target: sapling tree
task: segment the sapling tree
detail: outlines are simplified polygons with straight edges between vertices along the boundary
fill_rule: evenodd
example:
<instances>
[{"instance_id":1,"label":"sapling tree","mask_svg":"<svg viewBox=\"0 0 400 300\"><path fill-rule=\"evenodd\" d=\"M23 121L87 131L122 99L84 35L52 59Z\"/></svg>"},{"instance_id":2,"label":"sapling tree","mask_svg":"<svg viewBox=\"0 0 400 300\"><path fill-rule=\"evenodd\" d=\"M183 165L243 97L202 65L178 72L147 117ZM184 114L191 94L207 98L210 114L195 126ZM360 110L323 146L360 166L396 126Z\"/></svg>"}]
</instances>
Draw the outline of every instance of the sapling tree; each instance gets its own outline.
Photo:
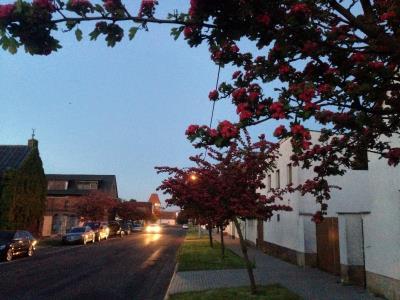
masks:
<instances>
[{"instance_id":1,"label":"sapling tree","mask_svg":"<svg viewBox=\"0 0 400 300\"><path fill-rule=\"evenodd\" d=\"M289 206L280 202L283 193L292 192L297 189L287 185L284 189L277 189L266 195L259 193L265 187L264 182L267 171L271 171L274 167L274 163L277 156L278 145L266 141L264 135L260 136L258 142L252 143L246 130L245 138L238 136L235 142L231 142L225 150L220 150L212 147L208 148L210 162L202 156L190 157L196 166L188 169L184 169L165 167L157 167L158 173L167 173L171 176L164 180L159 188L169 195L168 204L179 206L184 209L188 206L198 203L200 212L205 207L209 207L217 220L233 221L239 234L240 243L251 285L252 293L256 292L255 281L251 263L247 254L247 248L238 219L252 218L269 219L276 210L292 210ZM194 172L198 178L194 184L187 186L187 175Z\"/></svg>"}]
</instances>

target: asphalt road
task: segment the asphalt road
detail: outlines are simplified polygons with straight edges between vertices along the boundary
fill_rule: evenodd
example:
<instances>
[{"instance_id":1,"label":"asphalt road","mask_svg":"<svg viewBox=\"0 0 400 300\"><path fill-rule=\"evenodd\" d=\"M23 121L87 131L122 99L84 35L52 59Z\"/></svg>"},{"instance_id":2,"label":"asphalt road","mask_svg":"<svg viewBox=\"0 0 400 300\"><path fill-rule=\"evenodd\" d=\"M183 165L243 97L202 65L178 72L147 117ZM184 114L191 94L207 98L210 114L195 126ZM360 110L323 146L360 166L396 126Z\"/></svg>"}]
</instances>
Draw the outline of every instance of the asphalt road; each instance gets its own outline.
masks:
<instances>
[{"instance_id":1,"label":"asphalt road","mask_svg":"<svg viewBox=\"0 0 400 300\"><path fill-rule=\"evenodd\" d=\"M13 261L8 263L0 263L0 299L98 299L127 299L142 300L149 299L153 300L163 299L173 273L176 261L176 253L183 239L184 231L178 228L165 228L161 234L134 233L123 238L116 238L94 244L56 247L39 249L32 258L17 258Z\"/></svg>"}]
</instances>

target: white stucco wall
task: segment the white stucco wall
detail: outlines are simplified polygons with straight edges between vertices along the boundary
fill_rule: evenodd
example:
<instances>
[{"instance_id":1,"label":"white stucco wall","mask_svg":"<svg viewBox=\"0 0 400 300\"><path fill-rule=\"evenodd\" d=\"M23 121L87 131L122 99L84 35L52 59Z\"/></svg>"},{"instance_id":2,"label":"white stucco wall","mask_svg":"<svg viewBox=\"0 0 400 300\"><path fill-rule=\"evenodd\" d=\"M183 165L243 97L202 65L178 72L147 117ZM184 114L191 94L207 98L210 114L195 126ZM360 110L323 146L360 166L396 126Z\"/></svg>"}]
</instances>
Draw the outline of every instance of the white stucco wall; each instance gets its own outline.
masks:
<instances>
[{"instance_id":1,"label":"white stucco wall","mask_svg":"<svg viewBox=\"0 0 400 300\"><path fill-rule=\"evenodd\" d=\"M245 221L246 226L246 230L245 228L246 234L246 239L251 242L255 244L256 244L257 234L257 220L255 219L249 219Z\"/></svg>"},{"instance_id":2,"label":"white stucco wall","mask_svg":"<svg viewBox=\"0 0 400 300\"><path fill-rule=\"evenodd\" d=\"M400 191L400 166L394 167L387 166L387 160L379 160L376 155L372 155L370 159L371 172L369 178L370 194L372 199L371 208L371 213L365 216L364 221L364 225L366 268L367 271L379 274L400 280Z\"/></svg>"},{"instance_id":3,"label":"white stucco wall","mask_svg":"<svg viewBox=\"0 0 400 300\"><path fill-rule=\"evenodd\" d=\"M365 266L367 271L393 278L400 280L400 166L395 168L387 166L387 160L379 160L377 156L369 153L369 170L350 170L343 176L336 176L329 179L330 184L340 186L342 190L332 189L331 198L328 202L328 217L339 217L339 240L341 263L352 265L361 265L364 259L361 249L365 254ZM316 253L316 242L315 225L311 220L311 216L319 207L311 196L302 197L298 194L293 194L290 203L285 196L283 203L289 203L293 207L293 212L277 212L281 215L278 223L276 214L270 221L264 223L264 240L285 247L301 252ZM290 161L291 149L290 141L284 141L281 145L280 151L281 155L277 163L281 177L281 187L287 184L287 165ZM305 170L293 166L293 185L299 184L315 176L312 169ZM275 174L272 174L272 187L275 187ZM313 140L317 139L318 133L312 133ZM393 145L399 144L397 139ZM359 248L364 244L364 249ZM364 241L361 240L364 234Z\"/></svg>"}]
</instances>

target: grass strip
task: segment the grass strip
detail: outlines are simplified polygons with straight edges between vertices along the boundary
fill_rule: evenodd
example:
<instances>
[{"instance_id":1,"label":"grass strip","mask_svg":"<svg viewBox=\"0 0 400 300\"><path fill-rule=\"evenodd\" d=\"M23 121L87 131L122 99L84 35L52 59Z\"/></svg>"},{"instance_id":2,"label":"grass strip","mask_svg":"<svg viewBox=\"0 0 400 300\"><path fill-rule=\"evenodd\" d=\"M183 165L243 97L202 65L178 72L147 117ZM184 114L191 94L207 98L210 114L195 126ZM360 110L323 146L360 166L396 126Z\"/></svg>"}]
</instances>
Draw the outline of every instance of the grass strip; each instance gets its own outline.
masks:
<instances>
[{"instance_id":1,"label":"grass strip","mask_svg":"<svg viewBox=\"0 0 400 300\"><path fill-rule=\"evenodd\" d=\"M298 300L302 299L297 295L285 288L278 284L271 285L263 286L258 286L256 295L251 295L249 287L240 287L224 288L193 292L188 292L176 294L171 295L169 299L172 300L232 300L236 299L239 300Z\"/></svg>"}]
</instances>

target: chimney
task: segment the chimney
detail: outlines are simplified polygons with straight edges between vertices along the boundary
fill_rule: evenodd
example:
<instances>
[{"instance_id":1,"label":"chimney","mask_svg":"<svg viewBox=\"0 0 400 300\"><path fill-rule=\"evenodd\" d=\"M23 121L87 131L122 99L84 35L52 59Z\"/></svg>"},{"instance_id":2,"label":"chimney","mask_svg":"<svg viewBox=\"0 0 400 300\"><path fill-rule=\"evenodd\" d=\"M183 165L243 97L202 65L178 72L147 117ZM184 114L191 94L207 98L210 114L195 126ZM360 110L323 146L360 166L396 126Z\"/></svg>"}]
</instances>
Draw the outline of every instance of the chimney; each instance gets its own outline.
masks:
<instances>
[{"instance_id":1,"label":"chimney","mask_svg":"<svg viewBox=\"0 0 400 300\"><path fill-rule=\"evenodd\" d=\"M38 147L38 142L35 138L35 129L32 129L32 134L31 139L28 140L28 147L31 149L37 149Z\"/></svg>"},{"instance_id":2,"label":"chimney","mask_svg":"<svg viewBox=\"0 0 400 300\"><path fill-rule=\"evenodd\" d=\"M33 138L31 139L29 139L28 142L28 147L31 149L37 149L38 147L38 140L37 140Z\"/></svg>"}]
</instances>

